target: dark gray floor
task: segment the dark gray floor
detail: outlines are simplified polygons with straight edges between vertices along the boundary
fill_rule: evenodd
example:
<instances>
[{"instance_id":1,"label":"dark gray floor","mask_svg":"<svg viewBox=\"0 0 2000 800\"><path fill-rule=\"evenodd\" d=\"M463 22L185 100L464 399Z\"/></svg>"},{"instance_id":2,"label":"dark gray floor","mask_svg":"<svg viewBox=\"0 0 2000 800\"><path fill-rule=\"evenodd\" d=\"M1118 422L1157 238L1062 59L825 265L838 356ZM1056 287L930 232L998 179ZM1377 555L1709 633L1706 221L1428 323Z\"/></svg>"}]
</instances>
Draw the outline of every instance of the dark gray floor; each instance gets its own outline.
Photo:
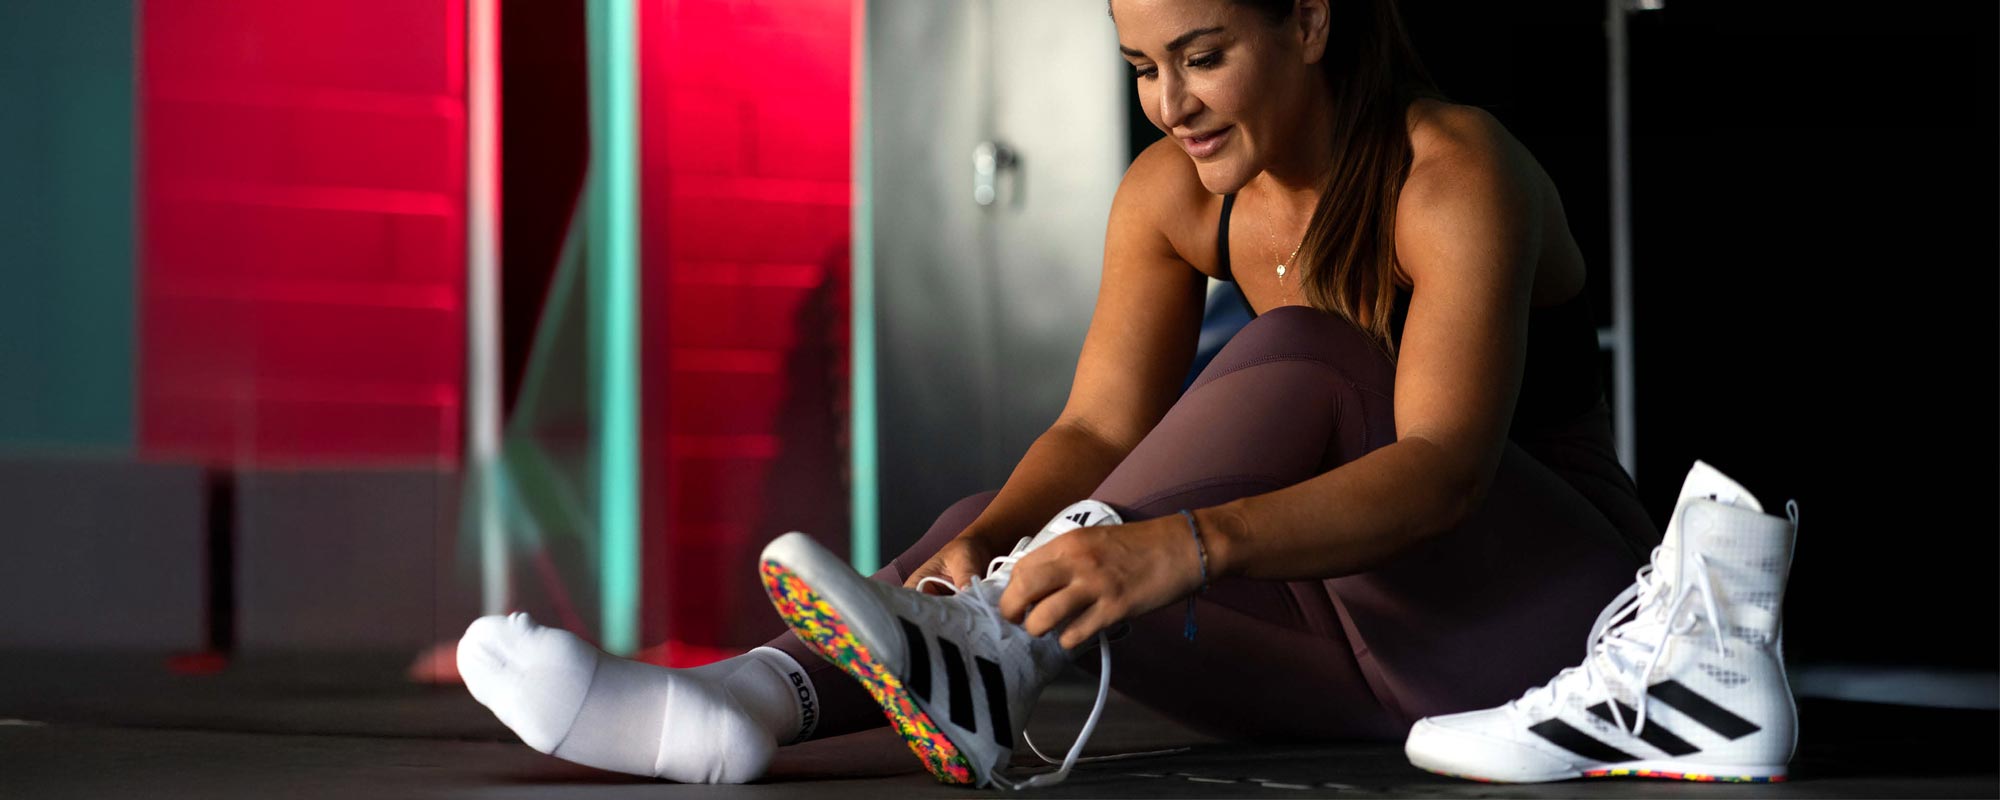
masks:
<instances>
[{"instance_id":1,"label":"dark gray floor","mask_svg":"<svg viewBox=\"0 0 2000 800\"><path fill-rule=\"evenodd\" d=\"M402 656L244 656L219 675L183 676L167 673L159 656L0 653L0 797L539 797L966 797L975 792L934 783L899 740L884 729L784 749L764 781L742 786L694 786L644 780L571 765L527 749L459 687L422 687L401 680ZM1222 743L1199 736L1115 696L1088 750L1092 754L1186 746L1184 753L1081 764L1066 783L1037 793L1048 797L1430 796L1457 797L2000 797L2000 739L1997 713L1801 699L1801 748L1789 783L1751 786L1622 779L1511 786L1457 781L1411 768L1396 745L1271 746ZM1067 681L1051 687L1029 728L1039 745L1058 758L1086 714L1096 685ZM1040 763L1022 748L1017 769Z\"/></svg>"}]
</instances>

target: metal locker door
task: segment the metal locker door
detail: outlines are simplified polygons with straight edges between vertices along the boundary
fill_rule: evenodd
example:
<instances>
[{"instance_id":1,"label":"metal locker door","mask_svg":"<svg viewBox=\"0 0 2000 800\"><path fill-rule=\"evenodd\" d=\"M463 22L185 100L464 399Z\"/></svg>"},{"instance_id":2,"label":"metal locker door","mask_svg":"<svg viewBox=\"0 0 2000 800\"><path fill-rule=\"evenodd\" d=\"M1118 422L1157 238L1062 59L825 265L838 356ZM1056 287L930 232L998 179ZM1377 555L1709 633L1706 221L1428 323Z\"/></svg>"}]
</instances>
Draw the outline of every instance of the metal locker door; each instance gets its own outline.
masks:
<instances>
[{"instance_id":1,"label":"metal locker door","mask_svg":"<svg viewBox=\"0 0 2000 800\"><path fill-rule=\"evenodd\" d=\"M1114 28L1100 5L1072 0L940 1L875 0L867 5L867 59L876 308L881 554L884 561L915 541L950 503L973 492L997 487L1062 408L1095 299L1108 207L1126 163L1123 86Z\"/></svg>"}]
</instances>

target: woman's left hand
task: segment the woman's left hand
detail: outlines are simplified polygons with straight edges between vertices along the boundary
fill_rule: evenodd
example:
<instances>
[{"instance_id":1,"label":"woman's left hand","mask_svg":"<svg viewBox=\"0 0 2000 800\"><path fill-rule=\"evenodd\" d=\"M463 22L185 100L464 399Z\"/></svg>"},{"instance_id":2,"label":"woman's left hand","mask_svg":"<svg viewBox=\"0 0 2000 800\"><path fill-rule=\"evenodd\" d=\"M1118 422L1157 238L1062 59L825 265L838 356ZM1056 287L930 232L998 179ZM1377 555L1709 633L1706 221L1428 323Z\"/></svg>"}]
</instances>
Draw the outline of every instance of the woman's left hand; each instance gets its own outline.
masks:
<instances>
[{"instance_id":1,"label":"woman's left hand","mask_svg":"<svg viewBox=\"0 0 2000 800\"><path fill-rule=\"evenodd\" d=\"M1060 644L1066 649L1075 648L1118 621L1161 608L1194 592L1203 584L1200 556L1185 518L1177 513L1126 524L1077 528L1045 543L1016 561L998 608L1005 619L1022 625L1029 634L1038 636L1061 626Z\"/></svg>"}]
</instances>

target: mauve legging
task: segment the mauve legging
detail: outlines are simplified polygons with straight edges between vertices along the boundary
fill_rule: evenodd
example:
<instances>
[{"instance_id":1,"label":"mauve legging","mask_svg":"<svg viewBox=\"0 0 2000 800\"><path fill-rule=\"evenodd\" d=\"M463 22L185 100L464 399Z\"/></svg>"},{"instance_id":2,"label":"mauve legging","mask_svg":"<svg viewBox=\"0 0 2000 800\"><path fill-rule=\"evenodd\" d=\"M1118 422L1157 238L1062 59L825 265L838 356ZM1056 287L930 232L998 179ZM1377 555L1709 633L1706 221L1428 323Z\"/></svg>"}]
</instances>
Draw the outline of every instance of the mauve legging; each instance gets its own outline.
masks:
<instances>
[{"instance_id":1,"label":"mauve legging","mask_svg":"<svg viewBox=\"0 0 2000 800\"><path fill-rule=\"evenodd\" d=\"M1660 534L1636 500L1636 490L1612 452L1608 411L1601 401L1593 411L1562 425L1509 440L1486 503L1470 520L1367 573L1319 581L1217 580L1197 599L1197 640L1184 639L1185 602L1130 619L1131 631L1111 644L1114 689L1176 721L1213 736L1239 740L1401 739L1418 717L1498 705L1579 662L1589 629L1600 609L1627 585ZM1113 506L1127 522L1167 515L1282 488L1335 468L1393 440L1393 368L1350 323L1305 306L1280 306L1255 318L1225 346L1149 435L1089 496ZM815 739L886 724L882 711L855 682L787 632L770 642L807 665L822 702ZM897 585L982 512L998 489L969 496L948 507L919 541L872 577ZM1095 675L1098 657L1091 651L1077 663Z\"/></svg>"}]
</instances>

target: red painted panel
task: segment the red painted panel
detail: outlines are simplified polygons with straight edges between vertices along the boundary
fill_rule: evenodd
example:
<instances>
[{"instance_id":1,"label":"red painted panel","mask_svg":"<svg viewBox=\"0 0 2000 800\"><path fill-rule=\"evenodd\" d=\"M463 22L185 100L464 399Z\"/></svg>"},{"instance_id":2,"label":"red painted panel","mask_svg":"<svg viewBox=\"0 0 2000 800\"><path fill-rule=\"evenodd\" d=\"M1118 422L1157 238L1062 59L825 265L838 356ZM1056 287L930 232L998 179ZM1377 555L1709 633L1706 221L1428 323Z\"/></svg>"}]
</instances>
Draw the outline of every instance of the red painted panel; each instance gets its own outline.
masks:
<instances>
[{"instance_id":1,"label":"red painted panel","mask_svg":"<svg viewBox=\"0 0 2000 800\"><path fill-rule=\"evenodd\" d=\"M773 536L804 529L837 550L847 546L846 433L849 224L851 216L851 33L862 17L858 0L641 0L643 347L645 636L703 645L745 646L760 643L775 630L754 578L754 556Z\"/></svg>"},{"instance_id":2,"label":"red painted panel","mask_svg":"<svg viewBox=\"0 0 2000 800\"><path fill-rule=\"evenodd\" d=\"M827 120L848 118L847 96L817 92L783 93L771 92L755 106L755 127L754 172L760 176L833 181L847 181L850 173L849 136L829 134Z\"/></svg>"},{"instance_id":3,"label":"red painted panel","mask_svg":"<svg viewBox=\"0 0 2000 800\"><path fill-rule=\"evenodd\" d=\"M808 330L800 330L800 319L806 315L805 306L811 303L814 289L793 287L680 285L669 299L664 322L671 327L676 347L752 348L784 351L797 347L817 346L823 341L824 331L817 326Z\"/></svg>"},{"instance_id":4,"label":"red painted panel","mask_svg":"<svg viewBox=\"0 0 2000 800\"><path fill-rule=\"evenodd\" d=\"M265 0L150 0L142 13L146 74L150 77L241 83L266 83L291 88L356 90L412 94L457 95L463 90L464 3L447 0L297 0L282 3Z\"/></svg>"},{"instance_id":5,"label":"red painted panel","mask_svg":"<svg viewBox=\"0 0 2000 800\"><path fill-rule=\"evenodd\" d=\"M699 384L704 391L688 393L671 407L666 423L677 430L705 429L720 434L755 433L769 431L769 422L782 408L784 386L782 376L774 373L685 372L678 375L682 380Z\"/></svg>"},{"instance_id":6,"label":"red painted panel","mask_svg":"<svg viewBox=\"0 0 2000 800\"><path fill-rule=\"evenodd\" d=\"M458 305L463 268L457 263L464 235L461 224L450 215L393 214L377 211L249 205L188 200L155 205L151 222L156 229L175 232L155 238L148 271L176 286L194 283L272 281L393 287L450 287L448 307Z\"/></svg>"},{"instance_id":7,"label":"red painted panel","mask_svg":"<svg viewBox=\"0 0 2000 800\"><path fill-rule=\"evenodd\" d=\"M157 152L172 156L157 163L154 180L230 181L306 185L348 186L428 192L464 183L464 160L440 157L455 152L465 134L462 115L426 109L413 114L313 107L309 97L301 97L295 106L266 107L227 102L182 102L161 97L147 135Z\"/></svg>"},{"instance_id":8,"label":"red painted panel","mask_svg":"<svg viewBox=\"0 0 2000 800\"><path fill-rule=\"evenodd\" d=\"M674 122L663 132L665 168L677 175L704 174L729 175L741 174L745 168L750 148L754 143L746 128L751 122L746 104L733 93L679 90L668 93L663 115Z\"/></svg>"},{"instance_id":9,"label":"red painted panel","mask_svg":"<svg viewBox=\"0 0 2000 800\"><path fill-rule=\"evenodd\" d=\"M675 235L666 236L667 259L707 260L748 260L819 264L833 256L846 257L849 244L846 231L851 213L850 202L828 203L817 185L803 187L780 182L774 185L739 179L732 185L715 185L712 180L704 193L674 193L656 200L649 192L647 206L660 206ZM768 193L781 195L775 199L759 196ZM830 235L828 230L839 230L839 236Z\"/></svg>"},{"instance_id":10,"label":"red painted panel","mask_svg":"<svg viewBox=\"0 0 2000 800\"><path fill-rule=\"evenodd\" d=\"M153 457L300 466L369 463L455 463L459 451L464 355L464 0L153 0L140 15L141 226L139 435L142 451Z\"/></svg>"}]
</instances>

